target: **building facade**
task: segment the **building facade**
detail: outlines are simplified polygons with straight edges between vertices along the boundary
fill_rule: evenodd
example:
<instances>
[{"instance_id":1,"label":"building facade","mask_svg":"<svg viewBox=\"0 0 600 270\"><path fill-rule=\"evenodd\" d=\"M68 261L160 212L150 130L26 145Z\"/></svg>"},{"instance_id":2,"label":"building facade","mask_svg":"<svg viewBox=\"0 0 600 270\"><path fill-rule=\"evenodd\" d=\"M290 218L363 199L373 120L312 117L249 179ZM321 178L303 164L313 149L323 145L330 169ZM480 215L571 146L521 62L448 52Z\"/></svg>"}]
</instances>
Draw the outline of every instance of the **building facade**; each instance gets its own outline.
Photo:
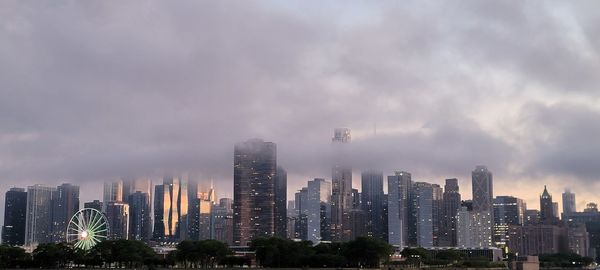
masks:
<instances>
[{"instance_id":1,"label":"building facade","mask_svg":"<svg viewBox=\"0 0 600 270\"><path fill-rule=\"evenodd\" d=\"M2 229L2 244L14 246L21 246L25 244L26 210L27 212L27 192L21 188L12 188L6 192L5 197L4 223Z\"/></svg>"}]
</instances>

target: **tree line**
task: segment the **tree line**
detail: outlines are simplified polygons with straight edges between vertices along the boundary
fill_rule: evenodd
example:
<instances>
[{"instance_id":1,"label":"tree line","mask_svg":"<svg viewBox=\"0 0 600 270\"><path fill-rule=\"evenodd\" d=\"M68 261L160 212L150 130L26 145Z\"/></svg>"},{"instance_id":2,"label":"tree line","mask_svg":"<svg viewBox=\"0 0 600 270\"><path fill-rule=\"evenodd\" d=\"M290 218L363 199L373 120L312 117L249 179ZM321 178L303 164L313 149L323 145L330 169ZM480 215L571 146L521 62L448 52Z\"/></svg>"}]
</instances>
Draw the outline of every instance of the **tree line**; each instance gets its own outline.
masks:
<instances>
[{"instance_id":1,"label":"tree line","mask_svg":"<svg viewBox=\"0 0 600 270\"><path fill-rule=\"evenodd\" d=\"M85 251L75 248L71 244L63 243L56 243L41 244L32 252L27 254L23 248L0 245L0 268L132 268L146 267L151 268L159 267L168 268L180 267L187 268L201 268L236 267L251 266L253 257L236 256L225 243L214 240L190 241L186 240L179 243L174 250L167 254L159 255L144 242L131 240L107 240L96 245L91 250ZM250 250L255 252L255 262L257 266L272 267L375 267L387 259L392 252L392 248L387 243L371 238L362 237L346 243L322 243L313 247L312 242L306 241L298 242L290 240L277 238L262 238L253 240L250 245Z\"/></svg>"}]
</instances>

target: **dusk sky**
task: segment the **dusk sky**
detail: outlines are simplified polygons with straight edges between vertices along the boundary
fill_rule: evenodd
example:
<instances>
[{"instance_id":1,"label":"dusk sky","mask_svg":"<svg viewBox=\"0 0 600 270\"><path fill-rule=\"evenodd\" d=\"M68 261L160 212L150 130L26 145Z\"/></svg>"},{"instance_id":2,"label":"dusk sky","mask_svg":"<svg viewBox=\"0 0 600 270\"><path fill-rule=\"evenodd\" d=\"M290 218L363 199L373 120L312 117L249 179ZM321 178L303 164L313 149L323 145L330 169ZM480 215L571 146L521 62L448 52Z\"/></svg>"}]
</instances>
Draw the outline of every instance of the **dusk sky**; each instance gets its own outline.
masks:
<instances>
[{"instance_id":1,"label":"dusk sky","mask_svg":"<svg viewBox=\"0 0 600 270\"><path fill-rule=\"evenodd\" d=\"M600 202L600 17L599 1L338 1L71 1L4 1L0 3L0 220L3 216L4 194L12 186L25 187L36 183L56 186L64 181L80 184L82 202L101 198L101 182L123 176L148 176L159 180L164 175L195 171L202 181L215 181L218 196L232 196L234 143L256 137L278 144L278 163L288 171L289 195L316 176L331 180L331 139L334 127L350 127L355 187L360 187L360 170L377 168L390 176L396 169L411 172L414 180L442 184L445 178L458 177L463 198L471 198L471 171L478 165L486 165L494 174L494 195L511 195L526 199L529 208L537 209L544 184L558 202L565 187L576 192L578 211L588 202Z\"/></svg>"}]
</instances>

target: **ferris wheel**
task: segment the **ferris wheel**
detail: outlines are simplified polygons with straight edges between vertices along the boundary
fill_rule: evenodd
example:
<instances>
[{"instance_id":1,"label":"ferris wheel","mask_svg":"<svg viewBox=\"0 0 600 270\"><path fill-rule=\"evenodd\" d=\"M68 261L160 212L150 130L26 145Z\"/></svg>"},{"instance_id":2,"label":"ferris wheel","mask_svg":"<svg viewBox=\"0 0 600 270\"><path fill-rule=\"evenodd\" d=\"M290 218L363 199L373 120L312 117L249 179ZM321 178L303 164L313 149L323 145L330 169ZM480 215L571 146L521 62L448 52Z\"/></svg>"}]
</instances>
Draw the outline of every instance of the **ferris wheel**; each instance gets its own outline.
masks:
<instances>
[{"instance_id":1,"label":"ferris wheel","mask_svg":"<svg viewBox=\"0 0 600 270\"><path fill-rule=\"evenodd\" d=\"M108 233L108 223L104 214L97 210L92 208L84 208L75 213L71 219L67 228L66 239L68 243L73 243L75 248L86 250L88 250L103 240L107 239Z\"/></svg>"}]
</instances>

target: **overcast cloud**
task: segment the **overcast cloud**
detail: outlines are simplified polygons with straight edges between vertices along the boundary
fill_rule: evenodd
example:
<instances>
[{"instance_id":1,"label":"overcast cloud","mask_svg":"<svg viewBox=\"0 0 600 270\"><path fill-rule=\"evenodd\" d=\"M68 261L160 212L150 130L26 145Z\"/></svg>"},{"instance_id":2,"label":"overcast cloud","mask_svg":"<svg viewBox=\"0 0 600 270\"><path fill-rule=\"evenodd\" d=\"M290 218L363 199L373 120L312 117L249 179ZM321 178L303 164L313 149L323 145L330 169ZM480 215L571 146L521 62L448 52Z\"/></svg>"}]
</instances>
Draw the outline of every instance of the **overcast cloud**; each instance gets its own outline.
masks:
<instances>
[{"instance_id":1,"label":"overcast cloud","mask_svg":"<svg viewBox=\"0 0 600 270\"><path fill-rule=\"evenodd\" d=\"M530 207L539 208L537 199L546 183L556 199L566 186L577 192L579 206L599 199L590 187L599 188L600 120L600 4L595 1L570 3L541 1L379 2L331 2L324 6L316 2L126 1L1 1L0 8L0 207L3 212L4 192L10 187L42 183L54 185L67 181L82 183L82 200L99 199L98 188L103 180L132 175L155 177L185 171L199 172L204 180L215 180L221 196L231 196L233 143L255 137L278 143L278 162L289 171L290 193L314 177L330 178L330 142L334 127L351 127L354 170L377 168L388 174L395 170L410 171L415 179L440 183L447 177L460 177L463 196L470 198L470 170L482 163L494 172L496 195L515 195L528 200ZM357 174L353 183L360 184Z\"/></svg>"}]
</instances>

